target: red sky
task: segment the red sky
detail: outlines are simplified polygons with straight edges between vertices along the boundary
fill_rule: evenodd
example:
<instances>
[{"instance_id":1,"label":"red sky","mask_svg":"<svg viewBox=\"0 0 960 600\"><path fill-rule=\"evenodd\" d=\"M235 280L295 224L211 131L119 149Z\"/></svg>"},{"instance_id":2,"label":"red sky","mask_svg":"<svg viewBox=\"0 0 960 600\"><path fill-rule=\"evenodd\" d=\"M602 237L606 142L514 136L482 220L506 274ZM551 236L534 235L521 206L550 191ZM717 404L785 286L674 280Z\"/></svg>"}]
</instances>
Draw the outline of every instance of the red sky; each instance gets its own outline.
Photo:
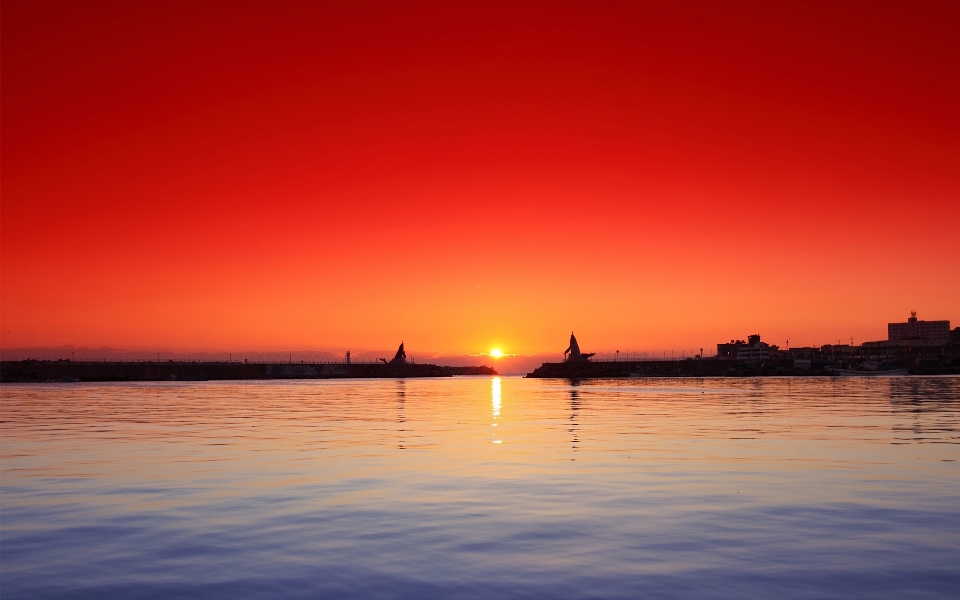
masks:
<instances>
[{"instance_id":1,"label":"red sky","mask_svg":"<svg viewBox=\"0 0 960 600\"><path fill-rule=\"evenodd\" d=\"M0 314L3 348L72 345L203 351L303 348L393 348L402 338L410 351L475 352L498 346L509 352L562 351L573 328L585 350L697 348L757 331L774 343L808 344L885 338L887 321L904 320L912 308L923 318L960 320L960 6L955 2L754 4L441 2L67 3L3 1L2 12L2 203L0 207Z\"/></svg>"}]
</instances>

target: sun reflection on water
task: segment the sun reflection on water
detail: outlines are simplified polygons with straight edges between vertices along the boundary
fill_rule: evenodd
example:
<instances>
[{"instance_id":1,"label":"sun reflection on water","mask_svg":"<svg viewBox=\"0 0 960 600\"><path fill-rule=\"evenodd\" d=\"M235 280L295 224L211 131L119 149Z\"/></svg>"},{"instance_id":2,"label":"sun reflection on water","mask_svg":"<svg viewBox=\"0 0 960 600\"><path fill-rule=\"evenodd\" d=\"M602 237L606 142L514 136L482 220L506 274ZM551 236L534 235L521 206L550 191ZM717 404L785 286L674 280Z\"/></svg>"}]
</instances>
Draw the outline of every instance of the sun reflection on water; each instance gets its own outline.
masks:
<instances>
[{"instance_id":1,"label":"sun reflection on water","mask_svg":"<svg viewBox=\"0 0 960 600\"><path fill-rule=\"evenodd\" d=\"M492 380L492 385L491 392L492 396L493 426L497 427L497 421L500 415L501 403L501 381L500 377L494 377ZM502 440L494 439L493 443L497 444L502 443ZM490 435L497 435L494 433Z\"/></svg>"}]
</instances>

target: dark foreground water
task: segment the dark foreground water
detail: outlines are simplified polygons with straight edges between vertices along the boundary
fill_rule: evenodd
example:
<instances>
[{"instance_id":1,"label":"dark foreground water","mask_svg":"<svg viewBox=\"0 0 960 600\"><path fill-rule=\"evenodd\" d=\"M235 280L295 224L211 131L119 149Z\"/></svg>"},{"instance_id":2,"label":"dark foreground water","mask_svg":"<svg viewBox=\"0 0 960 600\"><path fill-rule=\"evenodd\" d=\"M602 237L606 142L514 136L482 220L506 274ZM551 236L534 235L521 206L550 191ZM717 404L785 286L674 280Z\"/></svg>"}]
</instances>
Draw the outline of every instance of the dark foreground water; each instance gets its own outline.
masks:
<instances>
[{"instance_id":1,"label":"dark foreground water","mask_svg":"<svg viewBox=\"0 0 960 600\"><path fill-rule=\"evenodd\" d=\"M885 378L881 379L738 379L565 382L509 378L156 384L2 385L0 509L0 594L4 600L23 598L769 598L814 597L959 598L960 579L960 378Z\"/></svg>"}]
</instances>

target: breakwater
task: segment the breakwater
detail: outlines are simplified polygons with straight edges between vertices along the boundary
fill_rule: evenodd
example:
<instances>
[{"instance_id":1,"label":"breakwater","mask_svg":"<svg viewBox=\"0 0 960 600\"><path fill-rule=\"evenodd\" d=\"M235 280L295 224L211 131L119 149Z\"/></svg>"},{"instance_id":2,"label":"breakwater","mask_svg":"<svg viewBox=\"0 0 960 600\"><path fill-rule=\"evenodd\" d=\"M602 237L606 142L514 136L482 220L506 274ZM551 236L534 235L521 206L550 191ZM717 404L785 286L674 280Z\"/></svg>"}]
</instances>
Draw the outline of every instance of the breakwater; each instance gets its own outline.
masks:
<instances>
[{"instance_id":1,"label":"breakwater","mask_svg":"<svg viewBox=\"0 0 960 600\"><path fill-rule=\"evenodd\" d=\"M787 375L824 375L826 365L818 365L810 369L795 369L793 359L766 362L762 366L746 364L732 360L720 360L714 359L700 360L690 359L671 361L584 361L552 363L544 363L525 377L532 378L557 378L576 379L642 377L707 377L730 376Z\"/></svg>"},{"instance_id":2,"label":"breakwater","mask_svg":"<svg viewBox=\"0 0 960 600\"><path fill-rule=\"evenodd\" d=\"M524 377L531 378L551 378L574 379L643 377L747 377L770 376L836 376L840 370L852 368L856 369L860 361L837 361L809 360L799 364L794 358L767 359L763 363L738 361L731 359L708 358L701 360L695 359L656 361L572 361L556 363L545 363ZM900 368L914 375L960 375L960 359L952 356L934 357L902 357L882 363L885 369ZM861 373L868 376L871 370L867 369Z\"/></svg>"},{"instance_id":3,"label":"breakwater","mask_svg":"<svg viewBox=\"0 0 960 600\"><path fill-rule=\"evenodd\" d=\"M91 381L181 381L226 380L301 379L443 377L459 375L497 375L496 370L486 366L449 367L430 364L338 363L252 363L230 362L149 361L103 362L59 360L26 360L22 361L3 361L0 365L0 382Z\"/></svg>"}]
</instances>

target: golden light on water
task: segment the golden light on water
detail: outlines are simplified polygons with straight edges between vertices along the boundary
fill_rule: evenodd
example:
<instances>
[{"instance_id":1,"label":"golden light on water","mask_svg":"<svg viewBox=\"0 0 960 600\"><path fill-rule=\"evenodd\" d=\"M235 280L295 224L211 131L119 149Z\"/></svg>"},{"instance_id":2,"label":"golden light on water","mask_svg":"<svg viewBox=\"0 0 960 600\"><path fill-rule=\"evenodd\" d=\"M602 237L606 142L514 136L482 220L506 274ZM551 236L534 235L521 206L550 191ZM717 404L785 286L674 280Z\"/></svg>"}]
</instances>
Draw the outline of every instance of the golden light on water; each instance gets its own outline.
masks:
<instances>
[{"instance_id":1,"label":"golden light on water","mask_svg":"<svg viewBox=\"0 0 960 600\"><path fill-rule=\"evenodd\" d=\"M491 391L492 395L493 421L492 425L497 428L497 420L500 416L501 398L501 382L500 377L494 377L492 380L492 389ZM496 438L493 441L494 444L498 444L502 443L502 440L496 439L497 433L495 432L490 434Z\"/></svg>"}]
</instances>

